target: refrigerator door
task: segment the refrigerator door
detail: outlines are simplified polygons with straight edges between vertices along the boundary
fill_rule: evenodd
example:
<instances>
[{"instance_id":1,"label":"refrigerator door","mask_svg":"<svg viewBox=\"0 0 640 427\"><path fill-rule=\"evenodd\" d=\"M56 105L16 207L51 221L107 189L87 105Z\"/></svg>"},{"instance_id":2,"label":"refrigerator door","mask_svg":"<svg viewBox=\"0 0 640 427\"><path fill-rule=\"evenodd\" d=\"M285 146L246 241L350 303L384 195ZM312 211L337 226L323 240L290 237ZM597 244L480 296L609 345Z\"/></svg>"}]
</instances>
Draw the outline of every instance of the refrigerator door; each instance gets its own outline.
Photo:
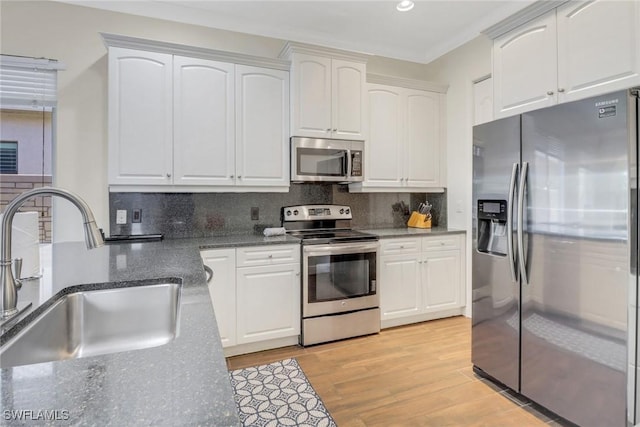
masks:
<instances>
[{"instance_id":1,"label":"refrigerator door","mask_svg":"<svg viewBox=\"0 0 640 427\"><path fill-rule=\"evenodd\" d=\"M522 280L521 353L521 394L580 426L624 426L626 421L627 309L630 271L628 239L629 199L629 139L627 105L627 92L620 92L522 114L522 163L528 165L524 197L524 239L519 244L524 249L527 274Z\"/></svg>"},{"instance_id":2,"label":"refrigerator door","mask_svg":"<svg viewBox=\"0 0 640 427\"><path fill-rule=\"evenodd\" d=\"M484 209L490 212L489 206L496 207L498 211L515 197L515 191L510 194L510 187L516 187L518 168L520 160L520 116L515 116L474 127L473 142L473 238L472 265L472 361L475 366L500 382L515 390L519 390L519 283L516 276L515 261L510 254L508 240L515 241L511 228L514 220L510 214L511 226L495 220L478 219L478 201L484 201Z\"/></svg>"}]
</instances>

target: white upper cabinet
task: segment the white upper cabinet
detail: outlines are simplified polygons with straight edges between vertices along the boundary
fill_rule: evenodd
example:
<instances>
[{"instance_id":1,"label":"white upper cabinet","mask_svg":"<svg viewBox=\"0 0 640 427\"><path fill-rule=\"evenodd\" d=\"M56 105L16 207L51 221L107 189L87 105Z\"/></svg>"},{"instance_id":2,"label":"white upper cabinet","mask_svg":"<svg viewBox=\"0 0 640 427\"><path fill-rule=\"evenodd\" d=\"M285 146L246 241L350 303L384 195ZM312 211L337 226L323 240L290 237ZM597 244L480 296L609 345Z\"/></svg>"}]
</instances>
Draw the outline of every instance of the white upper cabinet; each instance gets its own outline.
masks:
<instances>
[{"instance_id":1,"label":"white upper cabinet","mask_svg":"<svg viewBox=\"0 0 640 427\"><path fill-rule=\"evenodd\" d=\"M202 49L197 53L213 59L194 58L189 56L192 50L134 38L102 34L109 47L109 183L111 191L221 191L271 191L278 192L289 191L289 62L260 58ZM158 53L144 49L161 49L170 53ZM119 45L138 46L142 49L123 48Z\"/></svg>"},{"instance_id":2,"label":"white upper cabinet","mask_svg":"<svg viewBox=\"0 0 640 427\"><path fill-rule=\"evenodd\" d=\"M366 65L361 63L332 59L332 138L356 140L364 140L364 113L366 105Z\"/></svg>"},{"instance_id":3,"label":"white upper cabinet","mask_svg":"<svg viewBox=\"0 0 640 427\"><path fill-rule=\"evenodd\" d=\"M577 4L569 3L557 8L558 54L558 89L560 102L575 100L604 93L603 89L607 92L628 88L639 83L640 63L640 3L636 1L610 1L601 0Z\"/></svg>"},{"instance_id":4,"label":"white upper cabinet","mask_svg":"<svg viewBox=\"0 0 640 427\"><path fill-rule=\"evenodd\" d=\"M241 65L236 65L236 163L237 185L246 186L289 186L289 146L288 142L289 112L289 72Z\"/></svg>"},{"instance_id":5,"label":"white upper cabinet","mask_svg":"<svg viewBox=\"0 0 640 427\"><path fill-rule=\"evenodd\" d=\"M556 104L557 70L557 45L555 11L551 11L532 22L523 25L494 40L493 57L494 97L495 118L503 117L551 105Z\"/></svg>"},{"instance_id":6,"label":"white upper cabinet","mask_svg":"<svg viewBox=\"0 0 640 427\"><path fill-rule=\"evenodd\" d=\"M493 56L494 104L495 118L500 118L551 105L585 98L631 87L640 84L640 1L620 1L597 0L586 2L569 2L541 16L494 39Z\"/></svg>"},{"instance_id":7,"label":"white upper cabinet","mask_svg":"<svg viewBox=\"0 0 640 427\"><path fill-rule=\"evenodd\" d=\"M292 64L292 85L291 89L292 95L292 136L301 136L327 138L331 138L332 115L331 111L332 105L331 75L332 71L330 58L319 57L303 54L297 54Z\"/></svg>"},{"instance_id":8,"label":"white upper cabinet","mask_svg":"<svg viewBox=\"0 0 640 427\"><path fill-rule=\"evenodd\" d=\"M368 83L367 88L368 99L367 140L365 149L364 182L350 185L350 191L413 191L427 188L432 189L444 187L445 183L444 135L443 116L445 95L441 93L380 84Z\"/></svg>"},{"instance_id":9,"label":"white upper cabinet","mask_svg":"<svg viewBox=\"0 0 640 427\"><path fill-rule=\"evenodd\" d=\"M366 111L366 56L337 50L289 42L279 56L291 60L291 136L359 140L364 140L364 124Z\"/></svg>"},{"instance_id":10,"label":"white upper cabinet","mask_svg":"<svg viewBox=\"0 0 640 427\"><path fill-rule=\"evenodd\" d=\"M174 74L174 183L186 185L233 185L235 154L235 127L234 64L185 57L175 56L173 64Z\"/></svg>"},{"instance_id":11,"label":"white upper cabinet","mask_svg":"<svg viewBox=\"0 0 640 427\"><path fill-rule=\"evenodd\" d=\"M110 184L166 185L171 182L173 156L172 152L173 146L172 55L159 53L146 52L123 48L111 48L109 51L108 102L109 161L108 172Z\"/></svg>"},{"instance_id":12,"label":"white upper cabinet","mask_svg":"<svg viewBox=\"0 0 640 427\"><path fill-rule=\"evenodd\" d=\"M369 129L367 137L367 144L365 152L365 167L364 172L367 183L372 186L383 187L401 187L401 179L404 175L403 133L405 119L404 106L404 90L401 88L382 85L368 84L368 116Z\"/></svg>"},{"instance_id":13,"label":"white upper cabinet","mask_svg":"<svg viewBox=\"0 0 640 427\"><path fill-rule=\"evenodd\" d=\"M440 94L414 90L407 90L406 101L405 151L406 155L405 164L405 176L404 181L408 187L433 187L444 186L440 174L441 159L440 154L441 145L440 112Z\"/></svg>"},{"instance_id":14,"label":"white upper cabinet","mask_svg":"<svg viewBox=\"0 0 640 427\"><path fill-rule=\"evenodd\" d=\"M481 80L473 84L474 110L474 119L473 124L477 125L489 122L493 120L493 81L491 77Z\"/></svg>"}]
</instances>

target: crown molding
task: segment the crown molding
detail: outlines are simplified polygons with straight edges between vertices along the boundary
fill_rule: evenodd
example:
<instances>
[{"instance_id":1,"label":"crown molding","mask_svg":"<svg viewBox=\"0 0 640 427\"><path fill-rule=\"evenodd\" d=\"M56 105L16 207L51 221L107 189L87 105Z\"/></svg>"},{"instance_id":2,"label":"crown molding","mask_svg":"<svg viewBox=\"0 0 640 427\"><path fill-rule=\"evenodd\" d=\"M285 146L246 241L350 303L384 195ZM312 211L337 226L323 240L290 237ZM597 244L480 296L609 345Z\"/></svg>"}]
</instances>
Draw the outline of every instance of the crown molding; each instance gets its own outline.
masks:
<instances>
[{"instance_id":1,"label":"crown molding","mask_svg":"<svg viewBox=\"0 0 640 427\"><path fill-rule=\"evenodd\" d=\"M261 57L212 49L172 43L150 40L127 36L105 33L100 33L106 47L118 47L172 54L231 63L245 65L288 71L290 70L290 62L285 60Z\"/></svg>"},{"instance_id":2,"label":"crown molding","mask_svg":"<svg viewBox=\"0 0 640 427\"><path fill-rule=\"evenodd\" d=\"M283 48L279 55L279 58L283 58L289 60L291 59L291 55L297 53L302 53L311 55L322 56L356 62L366 63L371 56L371 55L326 47L302 43L288 41Z\"/></svg>"},{"instance_id":3,"label":"crown molding","mask_svg":"<svg viewBox=\"0 0 640 427\"><path fill-rule=\"evenodd\" d=\"M441 93L446 94L449 87L449 85L421 80L410 79L399 77L383 75L367 73L366 79L367 83L372 83L406 88Z\"/></svg>"},{"instance_id":4,"label":"crown molding","mask_svg":"<svg viewBox=\"0 0 640 427\"><path fill-rule=\"evenodd\" d=\"M494 39L554 9L566 3L569 3L569 0L539 0L516 13L481 32L483 34L487 35L489 38Z\"/></svg>"}]
</instances>

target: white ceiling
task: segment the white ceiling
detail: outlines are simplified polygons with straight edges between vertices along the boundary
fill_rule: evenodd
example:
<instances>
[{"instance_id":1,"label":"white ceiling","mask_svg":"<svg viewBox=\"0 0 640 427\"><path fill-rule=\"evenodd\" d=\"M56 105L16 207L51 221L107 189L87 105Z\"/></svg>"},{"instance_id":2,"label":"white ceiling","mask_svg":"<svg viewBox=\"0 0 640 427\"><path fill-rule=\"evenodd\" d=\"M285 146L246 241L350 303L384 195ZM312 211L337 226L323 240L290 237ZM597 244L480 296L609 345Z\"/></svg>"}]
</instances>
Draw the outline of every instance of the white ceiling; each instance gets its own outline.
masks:
<instances>
[{"instance_id":1,"label":"white ceiling","mask_svg":"<svg viewBox=\"0 0 640 427\"><path fill-rule=\"evenodd\" d=\"M69 3L234 31L326 46L422 63L427 63L474 38L483 30L531 4L534 0L416 0L414 10L399 13L395 8L397 1L379 0L320 1L302 0L292 1L258 0L213 1L209 0L157 0L127 1L61 0Z\"/></svg>"}]
</instances>

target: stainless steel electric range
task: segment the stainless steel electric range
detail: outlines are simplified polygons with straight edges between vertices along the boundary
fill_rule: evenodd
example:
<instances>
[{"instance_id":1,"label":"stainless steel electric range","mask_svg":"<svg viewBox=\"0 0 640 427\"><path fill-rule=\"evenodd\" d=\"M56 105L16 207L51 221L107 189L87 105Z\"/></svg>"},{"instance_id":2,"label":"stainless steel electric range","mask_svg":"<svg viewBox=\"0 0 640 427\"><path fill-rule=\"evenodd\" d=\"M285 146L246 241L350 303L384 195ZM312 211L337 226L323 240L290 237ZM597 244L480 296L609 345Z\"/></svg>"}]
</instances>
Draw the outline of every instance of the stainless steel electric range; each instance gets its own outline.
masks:
<instances>
[{"instance_id":1,"label":"stainless steel electric range","mask_svg":"<svg viewBox=\"0 0 640 427\"><path fill-rule=\"evenodd\" d=\"M302 323L300 344L304 346L369 334L378 333L380 329L379 295L377 287L377 262L378 240L377 236L350 229L352 214L349 206L331 205L301 205L282 208L282 226L286 228L288 234L301 239L302 263Z\"/></svg>"}]
</instances>

